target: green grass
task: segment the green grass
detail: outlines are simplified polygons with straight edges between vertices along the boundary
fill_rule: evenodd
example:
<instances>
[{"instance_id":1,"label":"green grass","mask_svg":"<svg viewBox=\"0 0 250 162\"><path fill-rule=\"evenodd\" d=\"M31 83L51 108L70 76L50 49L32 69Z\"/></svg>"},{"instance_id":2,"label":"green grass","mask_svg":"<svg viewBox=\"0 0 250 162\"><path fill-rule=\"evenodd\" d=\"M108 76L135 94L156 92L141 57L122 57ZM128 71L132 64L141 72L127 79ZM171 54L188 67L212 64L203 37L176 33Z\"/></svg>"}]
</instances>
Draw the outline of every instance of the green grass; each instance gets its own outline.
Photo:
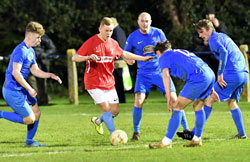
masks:
<instances>
[{"instance_id":1,"label":"green grass","mask_svg":"<svg viewBox=\"0 0 250 162\"><path fill-rule=\"evenodd\" d=\"M122 161L126 162L141 161L145 162L166 161L200 161L204 162L209 161L229 162L234 161L250 161L249 153L250 149L249 139L243 140L228 140L238 133L231 117L231 114L225 103L215 104L211 115L205 126L203 134L203 146L198 148L186 148L182 146L187 142L175 136L173 142L173 149L162 149L152 150L148 148L148 143L157 142L164 137L171 114L167 111L165 98L159 92L154 91L150 95L143 108L143 116L141 126L141 140L137 142L129 142L125 145L115 146L110 145L108 131L105 126L103 137L97 134L90 120L92 116L97 116L101 114L100 109L93 104L92 100L87 94L79 97L80 104L78 106L70 105L67 98L60 97L54 97L50 106L41 106L42 115L40 121L38 131L34 139L47 145L47 147L39 148L25 148L24 144L26 137L26 126L10 122L6 120L0 119L0 161L3 162L29 161L33 162L60 162L65 161L69 162L88 161L111 161L118 162ZM124 130L128 134L129 140L133 134L132 113L134 99L132 94L127 94L127 104L120 104L120 113L118 117L114 119L116 128ZM250 135L250 114L249 103L241 102L240 106L243 115L246 133ZM195 117L191 106L186 108L186 115L191 129L194 124ZM10 107L4 106L5 102L0 99L0 110L10 111ZM180 126L179 131L183 130Z\"/></svg>"}]
</instances>

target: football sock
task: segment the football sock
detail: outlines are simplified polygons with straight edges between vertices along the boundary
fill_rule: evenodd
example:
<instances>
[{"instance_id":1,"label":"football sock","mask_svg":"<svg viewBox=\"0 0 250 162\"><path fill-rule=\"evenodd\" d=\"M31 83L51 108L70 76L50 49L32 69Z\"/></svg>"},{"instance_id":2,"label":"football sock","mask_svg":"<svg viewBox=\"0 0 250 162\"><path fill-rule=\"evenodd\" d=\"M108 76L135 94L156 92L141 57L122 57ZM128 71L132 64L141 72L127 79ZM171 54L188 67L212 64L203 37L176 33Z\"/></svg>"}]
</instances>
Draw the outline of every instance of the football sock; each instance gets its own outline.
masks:
<instances>
[{"instance_id":1,"label":"football sock","mask_svg":"<svg viewBox=\"0 0 250 162\"><path fill-rule=\"evenodd\" d=\"M95 122L98 126L99 125L104 121L103 118L103 114L97 118Z\"/></svg>"},{"instance_id":2,"label":"football sock","mask_svg":"<svg viewBox=\"0 0 250 162\"><path fill-rule=\"evenodd\" d=\"M103 112L103 119L106 125L110 132L111 134L114 130L115 132L115 128L112 116L111 112Z\"/></svg>"},{"instance_id":3,"label":"football sock","mask_svg":"<svg viewBox=\"0 0 250 162\"><path fill-rule=\"evenodd\" d=\"M212 109L213 108L205 105L204 104L204 108L203 108L205 112L206 120L207 121L211 113ZM195 126L192 131L193 134L195 134Z\"/></svg>"},{"instance_id":4,"label":"football sock","mask_svg":"<svg viewBox=\"0 0 250 162\"><path fill-rule=\"evenodd\" d=\"M104 121L103 118L103 114L97 118L95 122L98 126L99 125ZM119 115L116 115L112 114L112 118L114 118L118 116Z\"/></svg>"},{"instance_id":5,"label":"football sock","mask_svg":"<svg viewBox=\"0 0 250 162\"><path fill-rule=\"evenodd\" d=\"M204 104L204 108L203 108L205 112L206 120L208 119L211 113L212 109L213 108L205 105Z\"/></svg>"},{"instance_id":6,"label":"football sock","mask_svg":"<svg viewBox=\"0 0 250 162\"><path fill-rule=\"evenodd\" d=\"M234 110L231 110L232 116L233 119L237 128L238 132L240 136L245 136L245 132L244 127L243 120L240 108L239 107Z\"/></svg>"},{"instance_id":7,"label":"football sock","mask_svg":"<svg viewBox=\"0 0 250 162\"><path fill-rule=\"evenodd\" d=\"M188 123L186 118L184 110L182 110L181 113L182 113L181 124L183 128L184 131L189 129Z\"/></svg>"},{"instance_id":8,"label":"football sock","mask_svg":"<svg viewBox=\"0 0 250 162\"><path fill-rule=\"evenodd\" d=\"M195 136L200 137L201 137L204 127L206 119L205 111L202 109L203 110L195 111L196 120L195 121Z\"/></svg>"},{"instance_id":9,"label":"football sock","mask_svg":"<svg viewBox=\"0 0 250 162\"><path fill-rule=\"evenodd\" d=\"M3 118L3 111L0 111L0 118Z\"/></svg>"},{"instance_id":10,"label":"football sock","mask_svg":"<svg viewBox=\"0 0 250 162\"><path fill-rule=\"evenodd\" d=\"M25 124L24 123L23 118L21 116L14 112L6 112L2 111L0 112L2 117L3 118L10 121L17 123Z\"/></svg>"},{"instance_id":11,"label":"football sock","mask_svg":"<svg viewBox=\"0 0 250 162\"><path fill-rule=\"evenodd\" d=\"M179 111L173 110L172 112L172 116L170 120L169 121L168 127L166 135L166 137L170 139L171 140L172 140L177 131L177 130L179 127L181 123L182 113L183 112Z\"/></svg>"},{"instance_id":12,"label":"football sock","mask_svg":"<svg viewBox=\"0 0 250 162\"><path fill-rule=\"evenodd\" d=\"M40 120L36 121L32 124L27 125L27 136L26 143L28 144L33 142L33 139L36 133L38 127L39 121Z\"/></svg>"},{"instance_id":13,"label":"football sock","mask_svg":"<svg viewBox=\"0 0 250 162\"><path fill-rule=\"evenodd\" d=\"M140 131L139 132L140 126L140 125L142 114L142 107L135 107L134 105L133 112L133 121L134 131L135 133L139 133Z\"/></svg>"},{"instance_id":14,"label":"football sock","mask_svg":"<svg viewBox=\"0 0 250 162\"><path fill-rule=\"evenodd\" d=\"M165 145L169 145L172 141L172 140L165 136L162 140L162 143Z\"/></svg>"}]
</instances>

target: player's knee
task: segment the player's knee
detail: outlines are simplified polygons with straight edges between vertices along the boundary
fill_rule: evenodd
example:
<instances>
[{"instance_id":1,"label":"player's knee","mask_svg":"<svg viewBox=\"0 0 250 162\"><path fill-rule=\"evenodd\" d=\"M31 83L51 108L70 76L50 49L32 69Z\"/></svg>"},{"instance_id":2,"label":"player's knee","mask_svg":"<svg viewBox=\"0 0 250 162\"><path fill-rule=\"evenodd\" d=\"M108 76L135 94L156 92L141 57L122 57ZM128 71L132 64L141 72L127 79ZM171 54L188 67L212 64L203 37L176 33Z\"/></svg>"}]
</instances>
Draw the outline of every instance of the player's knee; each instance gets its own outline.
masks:
<instances>
[{"instance_id":1,"label":"player's knee","mask_svg":"<svg viewBox=\"0 0 250 162\"><path fill-rule=\"evenodd\" d=\"M238 106L236 100L232 99L229 99L227 102L229 108L232 110L236 109Z\"/></svg>"},{"instance_id":2,"label":"player's knee","mask_svg":"<svg viewBox=\"0 0 250 162\"><path fill-rule=\"evenodd\" d=\"M35 114L35 119L38 120L39 120L41 115L41 111L39 110L33 114Z\"/></svg>"},{"instance_id":3,"label":"player's knee","mask_svg":"<svg viewBox=\"0 0 250 162\"><path fill-rule=\"evenodd\" d=\"M26 125L33 124L35 122L36 118L34 113L33 113L27 117L24 118L23 121L24 119L24 124L28 124Z\"/></svg>"}]
</instances>

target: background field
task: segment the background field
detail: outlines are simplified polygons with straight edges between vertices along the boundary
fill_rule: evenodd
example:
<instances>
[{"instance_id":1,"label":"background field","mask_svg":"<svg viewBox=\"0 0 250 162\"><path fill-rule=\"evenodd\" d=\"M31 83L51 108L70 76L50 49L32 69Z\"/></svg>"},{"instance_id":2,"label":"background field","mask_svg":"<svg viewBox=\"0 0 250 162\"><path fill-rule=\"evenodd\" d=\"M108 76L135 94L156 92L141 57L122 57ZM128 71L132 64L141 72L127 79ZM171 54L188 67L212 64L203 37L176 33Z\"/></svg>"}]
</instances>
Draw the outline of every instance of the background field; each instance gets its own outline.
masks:
<instances>
[{"instance_id":1,"label":"background field","mask_svg":"<svg viewBox=\"0 0 250 162\"><path fill-rule=\"evenodd\" d=\"M230 112L224 103L219 105L215 104L212 114L205 126L203 137L203 146L199 148L184 148L183 145L187 142L175 136L172 149L162 149L152 150L148 148L148 143L156 142L162 139L166 132L168 122L172 114L167 112L165 100L160 93L153 91L150 95L143 109L143 117L141 125L141 140L137 142L129 142L128 144L119 146L111 146L109 142L109 134L106 128L103 136L98 135L90 121L91 117L100 115L100 111L98 107L93 104L91 98L87 95L80 96L80 102L79 106L69 105L67 98L59 97L52 97L51 106L44 106L40 107L42 112L39 128L35 139L41 143L45 143L48 147L38 148L25 148L24 143L26 136L26 126L0 119L0 162L15 161L57 162L65 161L69 162L88 161L122 161L126 162L141 161L184 161L182 162L191 161L225 161L229 162L234 161L250 161L249 153L250 149L249 139L243 140L230 140L231 137L237 134ZM133 132L132 123L133 94L127 94L127 104L120 104L120 114L115 120L116 128L124 130L128 135L130 140ZM245 123L246 133L250 135L250 114L249 103L243 102L240 105ZM186 113L191 129L194 124L194 113L190 106L186 108ZM10 108L6 106L4 101L0 99L0 110L10 111ZM179 131L183 130L180 126Z\"/></svg>"}]
</instances>

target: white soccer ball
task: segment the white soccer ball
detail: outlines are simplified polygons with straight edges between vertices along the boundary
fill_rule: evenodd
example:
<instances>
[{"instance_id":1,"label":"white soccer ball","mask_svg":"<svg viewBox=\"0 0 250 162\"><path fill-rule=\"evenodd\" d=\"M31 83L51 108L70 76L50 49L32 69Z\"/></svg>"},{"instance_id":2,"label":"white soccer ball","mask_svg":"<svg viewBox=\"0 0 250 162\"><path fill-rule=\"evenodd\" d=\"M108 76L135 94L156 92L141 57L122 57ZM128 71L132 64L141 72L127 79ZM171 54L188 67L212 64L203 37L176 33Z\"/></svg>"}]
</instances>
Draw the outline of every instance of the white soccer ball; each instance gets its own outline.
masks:
<instances>
[{"instance_id":1,"label":"white soccer ball","mask_svg":"<svg viewBox=\"0 0 250 162\"><path fill-rule=\"evenodd\" d=\"M112 145L126 144L128 140L128 137L126 133L122 130L115 130L110 136L110 141Z\"/></svg>"}]
</instances>

